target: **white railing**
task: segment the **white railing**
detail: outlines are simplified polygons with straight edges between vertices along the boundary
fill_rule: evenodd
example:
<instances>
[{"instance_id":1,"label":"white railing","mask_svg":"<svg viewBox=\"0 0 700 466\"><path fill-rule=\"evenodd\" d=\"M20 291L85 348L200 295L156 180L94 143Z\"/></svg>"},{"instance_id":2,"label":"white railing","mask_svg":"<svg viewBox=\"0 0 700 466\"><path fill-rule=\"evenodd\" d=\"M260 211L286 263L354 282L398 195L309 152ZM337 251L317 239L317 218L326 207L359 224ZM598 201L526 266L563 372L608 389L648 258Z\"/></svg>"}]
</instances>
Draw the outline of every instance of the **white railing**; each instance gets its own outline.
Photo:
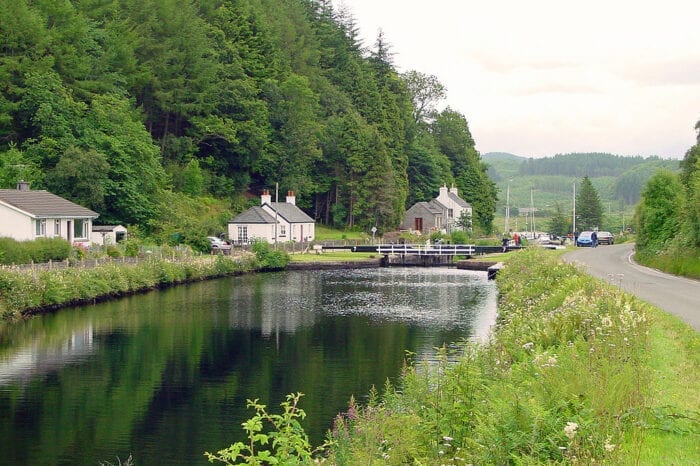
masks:
<instances>
[{"instance_id":1,"label":"white railing","mask_svg":"<svg viewBox=\"0 0 700 466\"><path fill-rule=\"evenodd\" d=\"M447 256L471 256L475 254L475 245L455 244L384 244L377 246L377 252L381 254L414 255Z\"/></svg>"}]
</instances>

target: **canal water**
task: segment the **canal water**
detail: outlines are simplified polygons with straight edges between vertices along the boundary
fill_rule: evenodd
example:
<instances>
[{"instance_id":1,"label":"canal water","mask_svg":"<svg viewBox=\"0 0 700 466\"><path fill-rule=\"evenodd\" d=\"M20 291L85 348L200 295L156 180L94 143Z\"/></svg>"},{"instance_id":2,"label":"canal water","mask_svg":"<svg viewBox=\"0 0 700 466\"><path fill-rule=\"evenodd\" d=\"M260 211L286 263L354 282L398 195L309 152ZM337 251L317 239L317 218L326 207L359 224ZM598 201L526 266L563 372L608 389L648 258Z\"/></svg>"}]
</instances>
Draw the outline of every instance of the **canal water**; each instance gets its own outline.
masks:
<instances>
[{"instance_id":1,"label":"canal water","mask_svg":"<svg viewBox=\"0 0 700 466\"><path fill-rule=\"evenodd\" d=\"M204 456L245 438L240 424L254 413L246 408L246 399L258 399L276 413L286 394L302 392L301 407L308 413L303 425L315 446L322 441L336 414L345 410L352 394L362 403L373 384L380 390L386 380L397 380L407 349L428 360L436 355L434 348L486 336L496 317L496 289L483 273L446 268L386 268L376 269L284 272L241 276L186 285L89 306L66 309L18 323L0 324L0 465L91 465L123 462L131 455L136 466L209 464Z\"/></svg>"}]
</instances>

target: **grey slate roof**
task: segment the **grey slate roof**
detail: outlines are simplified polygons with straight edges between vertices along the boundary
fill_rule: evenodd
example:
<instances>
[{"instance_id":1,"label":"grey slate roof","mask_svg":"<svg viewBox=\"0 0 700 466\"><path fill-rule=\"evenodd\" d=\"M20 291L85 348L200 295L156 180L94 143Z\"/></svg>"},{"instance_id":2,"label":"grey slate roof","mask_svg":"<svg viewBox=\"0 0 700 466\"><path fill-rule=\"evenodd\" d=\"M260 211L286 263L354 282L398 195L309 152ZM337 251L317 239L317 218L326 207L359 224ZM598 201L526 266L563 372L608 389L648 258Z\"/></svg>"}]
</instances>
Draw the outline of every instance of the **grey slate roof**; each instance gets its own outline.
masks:
<instances>
[{"instance_id":1,"label":"grey slate roof","mask_svg":"<svg viewBox=\"0 0 700 466\"><path fill-rule=\"evenodd\" d=\"M229 221L229 223L240 224L275 224L275 218L267 212L260 206L254 206L245 211L237 216L232 220Z\"/></svg>"},{"instance_id":2,"label":"grey slate roof","mask_svg":"<svg viewBox=\"0 0 700 466\"><path fill-rule=\"evenodd\" d=\"M472 206L457 195L451 192L448 193L449 198L453 200L456 204L463 208L468 208Z\"/></svg>"},{"instance_id":3,"label":"grey slate roof","mask_svg":"<svg viewBox=\"0 0 700 466\"><path fill-rule=\"evenodd\" d=\"M271 207L277 211L280 216L281 216L290 223L312 223L315 221L294 204L278 202L271 202Z\"/></svg>"},{"instance_id":4,"label":"grey slate roof","mask_svg":"<svg viewBox=\"0 0 700 466\"><path fill-rule=\"evenodd\" d=\"M99 214L87 208L81 206L61 197L44 190L32 190L22 191L15 189L0 189L0 201L23 211L35 217L66 218L97 218Z\"/></svg>"},{"instance_id":5,"label":"grey slate roof","mask_svg":"<svg viewBox=\"0 0 700 466\"><path fill-rule=\"evenodd\" d=\"M434 199L430 201L425 203L429 207L427 207L430 212L436 215L439 214L443 214L445 208L441 203Z\"/></svg>"},{"instance_id":6,"label":"grey slate roof","mask_svg":"<svg viewBox=\"0 0 700 466\"><path fill-rule=\"evenodd\" d=\"M234 218L227 223L236 224L275 224L275 217L260 206L254 206ZM290 223L314 223L314 220L295 205L289 203L275 202L268 204L272 209L276 209L279 216Z\"/></svg>"},{"instance_id":7,"label":"grey slate roof","mask_svg":"<svg viewBox=\"0 0 700 466\"><path fill-rule=\"evenodd\" d=\"M92 230L94 232L112 232L113 230L122 225L93 225Z\"/></svg>"}]
</instances>

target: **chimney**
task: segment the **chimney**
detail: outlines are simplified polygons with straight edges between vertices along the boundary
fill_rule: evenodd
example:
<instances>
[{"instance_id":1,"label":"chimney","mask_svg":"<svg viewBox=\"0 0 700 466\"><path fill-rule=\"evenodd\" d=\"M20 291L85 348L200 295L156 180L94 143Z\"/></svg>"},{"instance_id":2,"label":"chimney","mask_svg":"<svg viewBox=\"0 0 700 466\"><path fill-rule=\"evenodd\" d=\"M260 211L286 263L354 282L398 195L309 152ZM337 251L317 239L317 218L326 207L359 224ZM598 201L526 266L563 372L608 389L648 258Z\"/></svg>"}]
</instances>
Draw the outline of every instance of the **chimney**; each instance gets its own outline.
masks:
<instances>
[{"instance_id":1,"label":"chimney","mask_svg":"<svg viewBox=\"0 0 700 466\"><path fill-rule=\"evenodd\" d=\"M269 190L265 189L262 194L261 197L261 205L264 204L272 205L271 204L271 196Z\"/></svg>"},{"instance_id":2,"label":"chimney","mask_svg":"<svg viewBox=\"0 0 700 466\"><path fill-rule=\"evenodd\" d=\"M290 190L291 191L288 191L286 198L286 202L289 204L295 205L295 197L294 192Z\"/></svg>"},{"instance_id":3,"label":"chimney","mask_svg":"<svg viewBox=\"0 0 700 466\"><path fill-rule=\"evenodd\" d=\"M18 191L30 191L30 183L23 180L21 180L17 183L16 187Z\"/></svg>"},{"instance_id":4,"label":"chimney","mask_svg":"<svg viewBox=\"0 0 700 466\"><path fill-rule=\"evenodd\" d=\"M450 188L450 193L455 194L453 195L458 195L458 188L457 188L453 186L453 187Z\"/></svg>"},{"instance_id":5,"label":"chimney","mask_svg":"<svg viewBox=\"0 0 700 466\"><path fill-rule=\"evenodd\" d=\"M447 197L448 192L448 188L444 185L443 186L439 188L439 196L437 197L443 198Z\"/></svg>"}]
</instances>

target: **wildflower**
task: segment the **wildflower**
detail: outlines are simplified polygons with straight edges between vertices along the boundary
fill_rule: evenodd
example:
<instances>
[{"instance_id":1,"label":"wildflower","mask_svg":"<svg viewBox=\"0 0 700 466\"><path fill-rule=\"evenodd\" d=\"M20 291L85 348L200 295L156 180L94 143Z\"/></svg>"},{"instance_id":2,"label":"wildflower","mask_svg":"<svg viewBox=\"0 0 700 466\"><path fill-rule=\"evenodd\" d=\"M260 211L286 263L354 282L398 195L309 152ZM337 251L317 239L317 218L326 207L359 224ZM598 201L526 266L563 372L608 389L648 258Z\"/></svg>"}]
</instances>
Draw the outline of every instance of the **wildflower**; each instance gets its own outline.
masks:
<instances>
[{"instance_id":1,"label":"wildflower","mask_svg":"<svg viewBox=\"0 0 700 466\"><path fill-rule=\"evenodd\" d=\"M575 436L578 428L578 424L574 422L567 422L567 424L564 429L564 432L567 437L572 441Z\"/></svg>"},{"instance_id":2,"label":"wildflower","mask_svg":"<svg viewBox=\"0 0 700 466\"><path fill-rule=\"evenodd\" d=\"M452 437L448 436L443 436L443 440L446 442L450 442L454 440Z\"/></svg>"},{"instance_id":3,"label":"wildflower","mask_svg":"<svg viewBox=\"0 0 700 466\"><path fill-rule=\"evenodd\" d=\"M611 443L610 442L611 438L609 437L607 437L604 444L604 447L607 452L611 452L615 449L616 445Z\"/></svg>"},{"instance_id":4,"label":"wildflower","mask_svg":"<svg viewBox=\"0 0 700 466\"><path fill-rule=\"evenodd\" d=\"M532 342L528 342L523 345L522 348L526 350L532 350L534 347L534 343Z\"/></svg>"}]
</instances>

